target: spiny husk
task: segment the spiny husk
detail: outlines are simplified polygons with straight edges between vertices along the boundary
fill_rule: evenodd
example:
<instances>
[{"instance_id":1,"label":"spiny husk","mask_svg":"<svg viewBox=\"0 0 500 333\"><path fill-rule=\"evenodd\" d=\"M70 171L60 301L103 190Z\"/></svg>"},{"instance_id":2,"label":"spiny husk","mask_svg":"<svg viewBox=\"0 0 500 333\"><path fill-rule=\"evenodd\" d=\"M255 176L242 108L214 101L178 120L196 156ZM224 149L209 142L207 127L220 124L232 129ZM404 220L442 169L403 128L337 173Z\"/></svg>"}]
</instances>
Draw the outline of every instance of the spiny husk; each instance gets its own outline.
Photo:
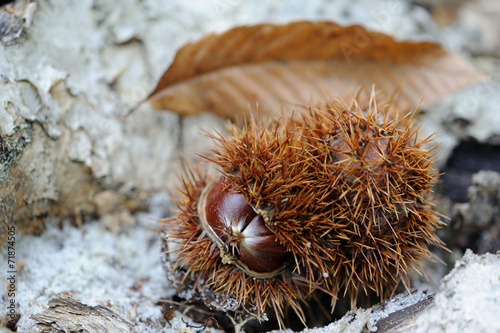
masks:
<instances>
[{"instance_id":1,"label":"spiny husk","mask_svg":"<svg viewBox=\"0 0 500 333\"><path fill-rule=\"evenodd\" d=\"M306 299L311 290L323 290L322 286L314 282L309 281L299 274L288 271L270 279L256 279L246 274L234 266L222 263L218 247L213 243L201 226L196 208L202 191L210 180L198 169L185 169L185 176L182 189L179 189L180 198L173 201L179 209L172 218L165 219L166 226L164 229L166 240L164 247L168 262L166 267L170 275L178 285L179 291L194 290L193 298L203 300L208 307L220 310L236 312L244 316L254 316L260 320L265 317L266 310L273 309L281 325L283 325L284 310L288 307L292 308L300 318L304 317L300 304ZM168 250L168 242L178 243L174 250ZM324 292L332 293L325 289Z\"/></svg>"},{"instance_id":2,"label":"spiny husk","mask_svg":"<svg viewBox=\"0 0 500 333\"><path fill-rule=\"evenodd\" d=\"M329 293L334 301L340 289L350 295L353 307L359 292L374 292L382 298L391 294L400 281L406 282L409 269L417 266L420 259L431 257L427 244L441 244L434 231L442 224L425 197L437 176L432 167L432 148L426 148L431 138L419 140L409 118L403 120L390 118L388 110L377 109L375 96L366 107L362 109L355 101L348 106L338 101L322 108L311 108L308 113L275 123L261 124L253 119L243 129L232 127L232 136L217 138L219 148L206 158L217 166L234 191L241 192L255 209L267 210L271 217L266 223L277 239L293 255L287 270L275 277L267 279L252 278L231 265L222 264L218 251L198 225L197 199L207 182L203 174L191 172L176 203L179 208L174 217L168 220L168 241L180 242L180 249L174 262L174 268L183 270L192 282L189 287L201 293L208 290L215 295L234 298L237 304L232 309L253 312L259 317L271 308L279 319L283 319L283 310L288 303L302 319L300 303L317 290Z\"/></svg>"}]
</instances>

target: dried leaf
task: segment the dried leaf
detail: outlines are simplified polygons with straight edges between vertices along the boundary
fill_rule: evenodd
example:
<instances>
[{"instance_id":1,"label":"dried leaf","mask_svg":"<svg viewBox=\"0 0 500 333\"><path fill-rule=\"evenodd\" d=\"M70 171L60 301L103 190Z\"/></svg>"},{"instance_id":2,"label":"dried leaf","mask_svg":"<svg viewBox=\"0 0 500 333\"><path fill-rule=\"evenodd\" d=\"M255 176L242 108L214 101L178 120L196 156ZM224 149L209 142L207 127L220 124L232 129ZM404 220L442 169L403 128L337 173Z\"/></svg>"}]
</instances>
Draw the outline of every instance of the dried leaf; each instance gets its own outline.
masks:
<instances>
[{"instance_id":1,"label":"dried leaf","mask_svg":"<svg viewBox=\"0 0 500 333\"><path fill-rule=\"evenodd\" d=\"M211 34L194 43L185 45L178 51L174 60L148 99L156 109L169 109L186 116L208 110L233 119L237 113L242 113L257 106L262 114L271 114L334 98L351 99L359 87L370 89L374 84L377 89L390 94L398 91L397 106L401 109L414 108L423 100L423 105L429 105L440 99L442 95L450 93L466 85L479 81L482 77L473 67L461 58L442 49L440 45L429 42L396 41L388 35L369 31L358 25L343 27L331 22L308 22L303 21L282 25L265 24L237 27L219 35Z\"/></svg>"}]
</instances>

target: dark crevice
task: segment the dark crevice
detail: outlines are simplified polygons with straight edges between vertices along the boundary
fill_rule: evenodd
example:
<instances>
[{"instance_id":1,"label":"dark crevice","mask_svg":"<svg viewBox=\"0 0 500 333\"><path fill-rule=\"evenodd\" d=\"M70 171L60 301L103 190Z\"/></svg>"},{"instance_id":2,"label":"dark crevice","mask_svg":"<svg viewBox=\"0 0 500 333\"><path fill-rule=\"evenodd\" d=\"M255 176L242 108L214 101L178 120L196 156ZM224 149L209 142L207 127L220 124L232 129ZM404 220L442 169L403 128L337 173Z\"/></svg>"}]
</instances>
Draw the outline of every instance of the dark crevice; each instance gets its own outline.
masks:
<instances>
[{"instance_id":1,"label":"dark crevice","mask_svg":"<svg viewBox=\"0 0 500 333\"><path fill-rule=\"evenodd\" d=\"M443 170L444 174L441 178L442 194L448 197L454 202L467 202L468 198L467 191L468 187L472 185L472 175L481 170L492 170L500 173L500 146L495 146L468 141L459 144L453 151L447 162L445 169Z\"/></svg>"}]
</instances>

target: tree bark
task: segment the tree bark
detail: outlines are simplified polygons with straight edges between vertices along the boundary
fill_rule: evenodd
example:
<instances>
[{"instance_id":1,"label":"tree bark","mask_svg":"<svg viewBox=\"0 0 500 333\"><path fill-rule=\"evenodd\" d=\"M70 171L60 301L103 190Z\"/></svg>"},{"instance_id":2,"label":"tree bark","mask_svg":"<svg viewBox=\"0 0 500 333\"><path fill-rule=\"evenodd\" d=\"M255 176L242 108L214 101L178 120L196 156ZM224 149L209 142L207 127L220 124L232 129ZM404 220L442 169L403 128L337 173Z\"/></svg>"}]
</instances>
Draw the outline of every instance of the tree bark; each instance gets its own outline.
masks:
<instances>
[{"instance_id":1,"label":"tree bark","mask_svg":"<svg viewBox=\"0 0 500 333\"><path fill-rule=\"evenodd\" d=\"M149 93L158 77L167 66L178 45L184 42L186 35L162 34L158 32L172 30L173 21L165 20L160 12L156 18L151 18L151 8L134 1L125 1L115 6L113 2L95 1L38 1L32 24L21 33L16 29L17 37L10 36L9 45L0 45L0 194L0 234L4 234L8 225L17 225L19 232L39 233L49 217L70 218L79 223L88 216L104 216L111 226L132 218L130 214L147 205L147 199L171 186L178 156L196 121L182 120L178 115L167 111L159 112L147 106L140 107L129 115L126 114ZM0 19L10 26L12 21L24 22L25 9L17 5L15 14L2 7ZM220 127L220 120L204 115L207 127Z\"/></svg>"}]
</instances>

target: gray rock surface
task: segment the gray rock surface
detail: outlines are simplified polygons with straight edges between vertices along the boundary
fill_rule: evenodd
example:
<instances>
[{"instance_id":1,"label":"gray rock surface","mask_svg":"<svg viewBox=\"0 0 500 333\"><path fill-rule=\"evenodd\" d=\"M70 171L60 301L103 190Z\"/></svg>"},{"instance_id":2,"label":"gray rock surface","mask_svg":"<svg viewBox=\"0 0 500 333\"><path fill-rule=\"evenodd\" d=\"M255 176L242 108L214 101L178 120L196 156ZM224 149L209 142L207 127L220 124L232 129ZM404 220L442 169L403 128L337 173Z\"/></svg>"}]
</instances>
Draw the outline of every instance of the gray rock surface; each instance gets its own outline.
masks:
<instances>
[{"instance_id":1,"label":"gray rock surface","mask_svg":"<svg viewBox=\"0 0 500 333\"><path fill-rule=\"evenodd\" d=\"M462 259L457 262L454 269L447 275L443 279L433 305L429 306L417 320L416 332L430 332L434 333L443 332L500 332L500 322L497 317L500 312L500 253L494 254L476 255L468 250Z\"/></svg>"}]
</instances>

